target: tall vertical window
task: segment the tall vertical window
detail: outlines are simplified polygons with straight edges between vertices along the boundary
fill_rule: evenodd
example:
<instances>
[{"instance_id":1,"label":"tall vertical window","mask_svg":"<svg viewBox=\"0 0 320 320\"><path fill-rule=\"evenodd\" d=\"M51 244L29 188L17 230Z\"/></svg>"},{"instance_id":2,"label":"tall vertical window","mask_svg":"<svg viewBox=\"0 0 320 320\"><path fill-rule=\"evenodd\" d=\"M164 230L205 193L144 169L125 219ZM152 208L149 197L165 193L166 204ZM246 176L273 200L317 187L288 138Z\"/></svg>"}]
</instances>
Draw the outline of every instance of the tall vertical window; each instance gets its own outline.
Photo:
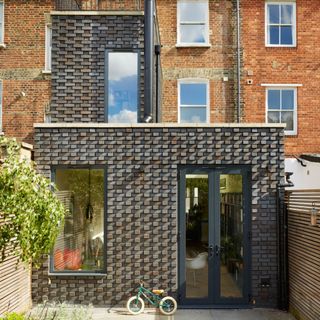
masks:
<instances>
[{"instance_id":1,"label":"tall vertical window","mask_svg":"<svg viewBox=\"0 0 320 320\"><path fill-rule=\"evenodd\" d=\"M179 88L178 98L179 112L178 121L181 123L205 123L209 122L209 82L206 80L197 80L191 79L189 80L179 80L178 84Z\"/></svg>"},{"instance_id":2,"label":"tall vertical window","mask_svg":"<svg viewBox=\"0 0 320 320\"><path fill-rule=\"evenodd\" d=\"M3 84L1 79L0 82L0 134L3 130L2 125L3 120L2 122L3 107L2 109L3 90Z\"/></svg>"},{"instance_id":3,"label":"tall vertical window","mask_svg":"<svg viewBox=\"0 0 320 320\"><path fill-rule=\"evenodd\" d=\"M4 44L4 1L2 0L0 0L0 44Z\"/></svg>"},{"instance_id":4,"label":"tall vertical window","mask_svg":"<svg viewBox=\"0 0 320 320\"><path fill-rule=\"evenodd\" d=\"M55 181L58 189L57 194L58 198L63 202L67 210L67 214L65 218L65 223L56 241L53 251L53 256L51 260L51 271L56 272L103 272L105 268L104 250L105 246L104 227L104 196L105 192L104 187L104 169L55 169Z\"/></svg>"},{"instance_id":5,"label":"tall vertical window","mask_svg":"<svg viewBox=\"0 0 320 320\"><path fill-rule=\"evenodd\" d=\"M266 46L296 46L296 4L293 2L266 2Z\"/></svg>"},{"instance_id":6,"label":"tall vertical window","mask_svg":"<svg viewBox=\"0 0 320 320\"><path fill-rule=\"evenodd\" d=\"M267 88L267 97L266 101L267 109L267 123L282 123L286 124L285 133L291 135L297 134L297 88Z\"/></svg>"},{"instance_id":7,"label":"tall vertical window","mask_svg":"<svg viewBox=\"0 0 320 320\"><path fill-rule=\"evenodd\" d=\"M177 45L209 45L209 11L208 0L178 0L177 5L177 24L178 22L177 30L178 34Z\"/></svg>"},{"instance_id":8,"label":"tall vertical window","mask_svg":"<svg viewBox=\"0 0 320 320\"><path fill-rule=\"evenodd\" d=\"M139 60L139 56L137 52L114 52L106 52L107 69L106 98L107 103L106 108L106 119L111 123L137 123L138 119L139 92L138 88L139 72L138 68Z\"/></svg>"},{"instance_id":9,"label":"tall vertical window","mask_svg":"<svg viewBox=\"0 0 320 320\"><path fill-rule=\"evenodd\" d=\"M52 26L49 24L46 25L45 40L45 71L51 71L51 63L52 41Z\"/></svg>"}]
</instances>

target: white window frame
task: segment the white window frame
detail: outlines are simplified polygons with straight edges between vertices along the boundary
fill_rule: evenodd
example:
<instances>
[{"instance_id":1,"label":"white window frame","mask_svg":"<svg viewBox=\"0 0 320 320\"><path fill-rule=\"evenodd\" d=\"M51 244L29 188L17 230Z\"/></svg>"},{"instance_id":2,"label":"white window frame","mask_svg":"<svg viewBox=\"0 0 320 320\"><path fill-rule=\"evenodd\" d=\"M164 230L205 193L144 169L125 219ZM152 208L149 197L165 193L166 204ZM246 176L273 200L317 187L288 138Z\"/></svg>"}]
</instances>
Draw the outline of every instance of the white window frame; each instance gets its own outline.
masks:
<instances>
[{"instance_id":1,"label":"white window frame","mask_svg":"<svg viewBox=\"0 0 320 320\"><path fill-rule=\"evenodd\" d=\"M206 107L206 122L199 122L205 124L209 124L210 122L210 91L209 93L210 87L210 83L208 79L194 78L185 78L183 79L179 79L178 82L178 123L181 124L181 107L196 107L198 106L188 105L181 105L181 84L205 84L206 86L206 98L207 104L200 107Z\"/></svg>"},{"instance_id":2,"label":"white window frame","mask_svg":"<svg viewBox=\"0 0 320 320\"><path fill-rule=\"evenodd\" d=\"M0 135L3 131L3 82L4 81L0 80Z\"/></svg>"},{"instance_id":3,"label":"white window frame","mask_svg":"<svg viewBox=\"0 0 320 320\"><path fill-rule=\"evenodd\" d=\"M296 2L294 1L266 1L265 4L265 46L268 47L295 47L297 46L296 33ZM268 5L292 5L293 7L293 19L292 23L293 33L293 43L289 45L285 44L272 44L268 43L268 28L269 24L268 15ZM284 24L275 24L273 25L282 26L287 26Z\"/></svg>"},{"instance_id":4,"label":"white window frame","mask_svg":"<svg viewBox=\"0 0 320 320\"><path fill-rule=\"evenodd\" d=\"M4 0L0 0L0 4L3 4L0 7L0 17L2 17L2 19L0 29L0 48L5 48L4 39L4 26L5 20L4 9L5 5Z\"/></svg>"},{"instance_id":5,"label":"white window frame","mask_svg":"<svg viewBox=\"0 0 320 320\"><path fill-rule=\"evenodd\" d=\"M265 111L265 115L266 123L268 123L268 110L269 112L268 105L268 91L271 90L293 90L294 92L294 99L293 120L293 130L287 130L285 129L284 131L286 135L297 135L297 108L297 86L293 85L278 85L280 86L274 85L268 85L270 86L266 86L265 97L265 104L266 102ZM280 112L280 116L281 114L281 110L273 109L269 111L275 111Z\"/></svg>"},{"instance_id":6,"label":"white window frame","mask_svg":"<svg viewBox=\"0 0 320 320\"><path fill-rule=\"evenodd\" d=\"M177 0L177 42L176 46L179 47L208 47L210 46L209 39L209 0ZM206 16L205 21L194 21L190 22L186 21L180 21L180 4L182 3L187 3L192 4L203 3L207 4L208 8L206 11ZM181 24L196 25L202 25L204 24L206 28L205 41L204 43L192 42L181 42L180 39L181 39L180 26Z\"/></svg>"},{"instance_id":7,"label":"white window frame","mask_svg":"<svg viewBox=\"0 0 320 320\"><path fill-rule=\"evenodd\" d=\"M46 24L45 29L45 67L44 72L46 72L50 73L52 65L51 66L52 60L52 25L50 24ZM50 33L49 31L50 29Z\"/></svg>"}]
</instances>

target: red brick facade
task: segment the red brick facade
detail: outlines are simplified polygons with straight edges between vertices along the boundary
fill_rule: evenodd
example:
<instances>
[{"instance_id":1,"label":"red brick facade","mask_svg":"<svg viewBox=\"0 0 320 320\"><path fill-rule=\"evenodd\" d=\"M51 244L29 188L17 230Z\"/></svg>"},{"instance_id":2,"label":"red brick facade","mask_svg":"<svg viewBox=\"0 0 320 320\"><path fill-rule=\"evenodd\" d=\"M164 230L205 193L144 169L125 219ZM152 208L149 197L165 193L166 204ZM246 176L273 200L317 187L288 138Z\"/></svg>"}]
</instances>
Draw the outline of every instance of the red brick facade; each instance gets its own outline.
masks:
<instances>
[{"instance_id":1,"label":"red brick facade","mask_svg":"<svg viewBox=\"0 0 320 320\"><path fill-rule=\"evenodd\" d=\"M45 13L49 13L53 9L52 0L34 0L30 1L14 0L7 0L4 4L5 12L4 35L4 41L6 48L0 48L0 78L3 82L3 132L9 136L14 136L21 140L32 143L33 141L33 123L38 122L43 122L45 109L49 102L50 98L50 80L48 80L48 76L43 74L45 57L45 28L46 22ZM25 92L24 98L20 93Z\"/></svg>"},{"instance_id":2,"label":"red brick facade","mask_svg":"<svg viewBox=\"0 0 320 320\"><path fill-rule=\"evenodd\" d=\"M298 155L302 153L320 153L320 144L319 126L320 122L318 84L319 86L320 50L318 44L320 40L320 28L318 22L320 20L319 1L315 0L304 1L296 0L297 24L297 46L293 48L269 48L265 46L265 0L241 0L243 60L243 93L244 109L243 118L245 122L265 122L266 98L265 88L260 84L299 84L303 86L297 88L297 99L298 121L297 136L286 136L285 145L286 155ZM247 79L253 79L253 85L247 85ZM252 71L253 75L248 75L248 71Z\"/></svg>"},{"instance_id":3,"label":"red brick facade","mask_svg":"<svg viewBox=\"0 0 320 320\"><path fill-rule=\"evenodd\" d=\"M167 0L157 0L157 6L161 43L163 47L161 57L163 74L162 113L164 122L177 122L178 104L178 85L177 80L183 78L198 78L210 80L210 122L214 123L225 122L234 122L235 118L234 69L235 63L235 54L234 50L235 36L233 8L233 4L231 0L215 1L209 1L209 39L210 47L190 47L186 48L176 47L177 41L177 1ZM228 76L228 81L223 81L224 76Z\"/></svg>"},{"instance_id":4,"label":"red brick facade","mask_svg":"<svg viewBox=\"0 0 320 320\"><path fill-rule=\"evenodd\" d=\"M320 152L320 138L318 132L320 116L317 109L319 100L317 86L320 51L316 46L320 37L319 28L316 23L320 17L317 0L311 0L307 3L301 0L297 0L297 48L265 48L265 0L241 0L241 25L243 56L242 83L243 95L243 106L242 121L247 122L265 122L265 87L260 85L264 83L283 84L302 84L297 90L298 120L297 135L286 137L286 155L298 155L303 152ZM162 48L161 56L163 76L162 107L162 122L176 122L178 118L178 78L195 78L208 79L210 83L210 123L234 122L236 118L236 60L235 49L236 39L235 2L230 0L209 1L209 9L210 47L202 48L196 47L186 48L176 47L177 39L177 2L170 0L157 0L157 14L159 23ZM0 78L3 82L3 133L32 143L33 122L43 122L45 110L50 100L50 76L43 74L45 51L45 34L46 14L54 9L54 0L5 0L5 49L0 48ZM127 10L143 9L143 1L138 5L132 0L130 6L125 0L111 3L113 9ZM254 81L252 85L246 83L249 79ZM21 98L22 90L27 95ZM101 7L106 4L102 0ZM227 81L222 80L227 76Z\"/></svg>"}]
</instances>

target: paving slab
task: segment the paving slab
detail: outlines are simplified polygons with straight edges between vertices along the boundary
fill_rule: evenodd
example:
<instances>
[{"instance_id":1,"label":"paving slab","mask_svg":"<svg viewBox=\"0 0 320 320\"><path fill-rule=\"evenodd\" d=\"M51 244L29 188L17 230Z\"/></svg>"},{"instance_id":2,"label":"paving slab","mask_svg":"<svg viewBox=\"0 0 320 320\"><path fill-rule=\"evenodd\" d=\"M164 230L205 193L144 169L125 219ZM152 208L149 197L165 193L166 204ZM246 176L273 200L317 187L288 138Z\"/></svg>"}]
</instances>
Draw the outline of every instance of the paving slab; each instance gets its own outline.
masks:
<instances>
[{"instance_id":1,"label":"paving slab","mask_svg":"<svg viewBox=\"0 0 320 320\"><path fill-rule=\"evenodd\" d=\"M179 310L172 316L167 316L161 315L156 309L147 309L141 314L136 316L128 314L127 309L115 308L93 308L93 320L130 320L128 319L137 320L189 320L187 319L196 320L294 320L294 317L288 313L277 310L269 309L262 309L238 310L240 309L224 310L211 309L205 310L193 310L189 309Z\"/></svg>"}]
</instances>

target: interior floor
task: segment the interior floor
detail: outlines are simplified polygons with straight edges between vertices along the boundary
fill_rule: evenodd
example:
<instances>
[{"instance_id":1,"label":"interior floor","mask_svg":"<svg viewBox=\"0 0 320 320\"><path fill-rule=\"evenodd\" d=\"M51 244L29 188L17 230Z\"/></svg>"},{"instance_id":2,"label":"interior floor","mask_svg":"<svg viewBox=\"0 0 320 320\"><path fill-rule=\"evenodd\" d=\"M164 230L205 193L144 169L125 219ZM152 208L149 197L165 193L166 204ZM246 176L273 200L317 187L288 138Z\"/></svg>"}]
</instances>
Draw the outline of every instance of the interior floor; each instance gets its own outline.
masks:
<instances>
[{"instance_id":1,"label":"interior floor","mask_svg":"<svg viewBox=\"0 0 320 320\"><path fill-rule=\"evenodd\" d=\"M204 298L208 296L208 267L207 265L202 269L195 270L187 269L186 274L187 283L186 284L186 298ZM242 293L233 275L228 272L227 266L223 265L220 269L221 281L221 297L226 297L237 298L242 297Z\"/></svg>"}]
</instances>

